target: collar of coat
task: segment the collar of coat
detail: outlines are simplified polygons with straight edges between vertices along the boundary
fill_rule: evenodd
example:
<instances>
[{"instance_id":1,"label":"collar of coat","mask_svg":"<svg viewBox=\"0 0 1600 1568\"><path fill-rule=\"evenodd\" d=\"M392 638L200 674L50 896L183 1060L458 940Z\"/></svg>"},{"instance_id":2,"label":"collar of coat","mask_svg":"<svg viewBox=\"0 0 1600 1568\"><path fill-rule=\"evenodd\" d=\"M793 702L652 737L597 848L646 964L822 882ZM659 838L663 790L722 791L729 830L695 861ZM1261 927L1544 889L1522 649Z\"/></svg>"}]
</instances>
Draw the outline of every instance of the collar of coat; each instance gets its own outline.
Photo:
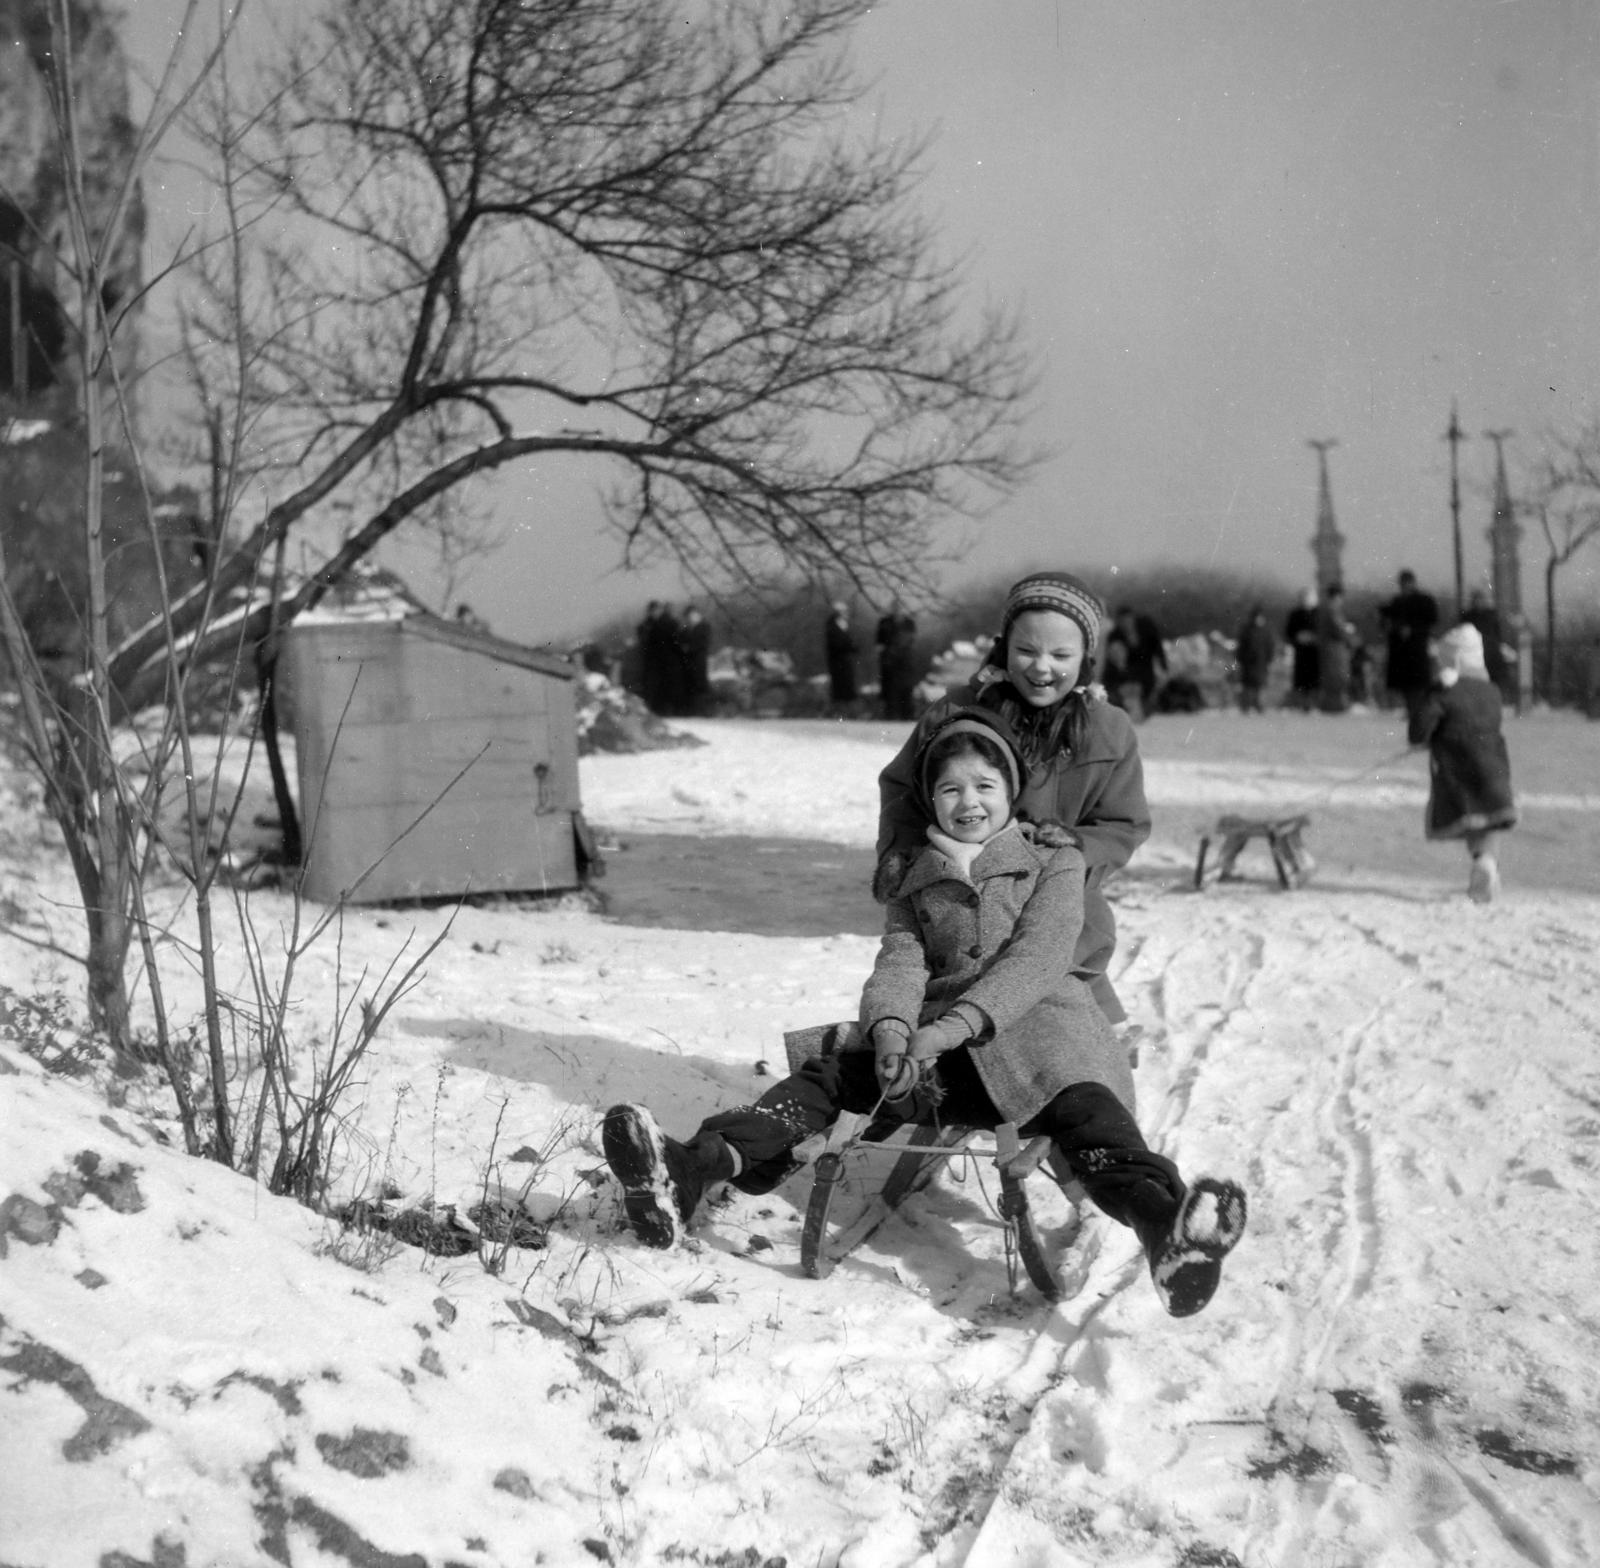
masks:
<instances>
[{"instance_id":1,"label":"collar of coat","mask_svg":"<svg viewBox=\"0 0 1600 1568\"><path fill-rule=\"evenodd\" d=\"M975 885L986 878L998 876L1022 876L1038 873L1041 863L1040 852L1024 837L1017 822L1013 820L1000 832L984 843L968 874L964 874L948 856L931 844L919 851L899 889L898 896L904 898L939 881L956 880Z\"/></svg>"}]
</instances>

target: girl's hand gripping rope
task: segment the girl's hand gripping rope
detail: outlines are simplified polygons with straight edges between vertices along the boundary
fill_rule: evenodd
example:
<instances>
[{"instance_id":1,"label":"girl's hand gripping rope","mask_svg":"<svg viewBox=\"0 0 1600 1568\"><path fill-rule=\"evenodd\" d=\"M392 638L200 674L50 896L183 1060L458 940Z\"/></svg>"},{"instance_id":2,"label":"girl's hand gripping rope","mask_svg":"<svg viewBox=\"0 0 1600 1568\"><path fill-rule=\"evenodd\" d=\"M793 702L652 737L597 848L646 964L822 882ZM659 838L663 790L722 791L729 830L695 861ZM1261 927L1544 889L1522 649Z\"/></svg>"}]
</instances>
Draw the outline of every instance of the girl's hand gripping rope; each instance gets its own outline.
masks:
<instances>
[{"instance_id":1,"label":"girl's hand gripping rope","mask_svg":"<svg viewBox=\"0 0 1600 1568\"><path fill-rule=\"evenodd\" d=\"M931 1075L932 1067L938 1056L970 1040L977 1032L972 1018L957 1010L915 1030L907 1037L901 1032L905 1027L897 1020L885 1020L875 1027L873 1034L878 1078L888 1100L900 1100L912 1093L923 1080Z\"/></svg>"},{"instance_id":2,"label":"girl's hand gripping rope","mask_svg":"<svg viewBox=\"0 0 1600 1568\"><path fill-rule=\"evenodd\" d=\"M912 1036L908 1026L896 1018L878 1021L872 1031L876 1075L885 1100L900 1100L915 1088L919 1075L917 1065L908 1057Z\"/></svg>"}]
</instances>

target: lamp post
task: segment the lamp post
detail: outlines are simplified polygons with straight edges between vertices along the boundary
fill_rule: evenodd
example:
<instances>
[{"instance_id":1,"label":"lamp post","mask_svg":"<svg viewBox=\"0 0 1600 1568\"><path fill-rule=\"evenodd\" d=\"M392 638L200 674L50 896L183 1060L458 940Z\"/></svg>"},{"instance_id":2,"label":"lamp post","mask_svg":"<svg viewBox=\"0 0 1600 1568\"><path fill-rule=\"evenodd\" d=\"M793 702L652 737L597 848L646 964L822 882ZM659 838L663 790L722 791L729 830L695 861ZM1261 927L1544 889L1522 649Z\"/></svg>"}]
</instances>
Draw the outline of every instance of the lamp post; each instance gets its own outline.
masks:
<instances>
[{"instance_id":1,"label":"lamp post","mask_svg":"<svg viewBox=\"0 0 1600 1568\"><path fill-rule=\"evenodd\" d=\"M1460 443L1468 438L1460 427L1456 405L1453 400L1450 424L1443 438L1450 442L1450 505L1452 517L1452 529L1456 612L1459 619L1465 608L1462 542L1460 518L1460 496L1458 466L1458 451Z\"/></svg>"}]
</instances>

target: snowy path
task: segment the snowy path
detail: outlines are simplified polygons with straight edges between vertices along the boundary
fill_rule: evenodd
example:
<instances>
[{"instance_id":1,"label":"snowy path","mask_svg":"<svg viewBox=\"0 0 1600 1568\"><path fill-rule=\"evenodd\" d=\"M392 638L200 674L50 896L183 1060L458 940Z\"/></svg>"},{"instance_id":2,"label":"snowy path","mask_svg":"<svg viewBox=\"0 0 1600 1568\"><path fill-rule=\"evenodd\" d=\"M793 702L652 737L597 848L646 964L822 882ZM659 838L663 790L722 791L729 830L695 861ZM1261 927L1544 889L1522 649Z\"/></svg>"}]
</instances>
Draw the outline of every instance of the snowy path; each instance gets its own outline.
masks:
<instances>
[{"instance_id":1,"label":"snowy path","mask_svg":"<svg viewBox=\"0 0 1600 1568\"><path fill-rule=\"evenodd\" d=\"M1226 1156L1231 1124L1248 1142L1233 1158L1252 1190L1252 1225L1215 1310L1190 1326L1134 1325L1149 1312L1131 1288L1126 1303L1067 1306L1080 1328L1062 1363L1063 1382L1038 1405L966 1563L1087 1564L1167 1563L1187 1518L1212 1527L1180 1545L1180 1562L1291 1564L1573 1564L1600 1560L1600 1507L1582 1475L1597 1396L1583 1359L1595 1346L1595 1314L1573 1287L1593 1266L1591 1149L1600 1085L1592 1044L1600 1026L1593 909L1504 909L1506 951L1542 955L1533 972L1482 960L1481 913L1403 899L1273 898L1241 886L1192 900L1193 918L1137 945L1121 978L1131 1000L1153 1023L1140 1074L1146 1114L1189 1169ZM1249 1083L1256 1113L1245 1127L1229 1114L1230 1086ZM1450 918L1464 925L1459 941L1423 940L1417 924Z\"/></svg>"}]
</instances>

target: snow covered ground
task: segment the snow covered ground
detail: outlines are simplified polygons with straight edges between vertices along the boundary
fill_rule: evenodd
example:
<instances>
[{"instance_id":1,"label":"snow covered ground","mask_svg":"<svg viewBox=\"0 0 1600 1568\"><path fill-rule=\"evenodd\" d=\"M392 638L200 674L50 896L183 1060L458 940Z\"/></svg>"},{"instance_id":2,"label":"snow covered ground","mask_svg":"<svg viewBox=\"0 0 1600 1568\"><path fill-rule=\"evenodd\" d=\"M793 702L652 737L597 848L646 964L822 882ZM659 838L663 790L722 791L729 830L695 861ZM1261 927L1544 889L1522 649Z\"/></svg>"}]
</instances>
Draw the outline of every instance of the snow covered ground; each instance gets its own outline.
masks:
<instances>
[{"instance_id":1,"label":"snow covered ground","mask_svg":"<svg viewBox=\"0 0 1600 1568\"><path fill-rule=\"evenodd\" d=\"M1251 1189L1251 1227L1207 1313L1180 1323L1163 1316L1128 1233L1091 1216L1062 1261L1084 1284L1058 1308L1009 1286L992 1172L980 1161L940 1179L821 1282L800 1277L796 1253L806 1182L716 1208L684 1251L649 1253L621 1229L594 1135L606 1104L639 1097L676 1133L770 1084L785 1029L852 1015L874 940L625 926L582 908L468 907L387 1024L351 1107L342 1190L467 1206L503 1186L546 1229L544 1245L447 1259L351 1232L174 1149L158 1083L46 1074L0 1020L0 1564L13 1568L619 1564L1243 1568L1578 1567L1600 1562L1600 1242L1600 1059L1600 725L1543 714L1509 727L1526 822L1506 843L1504 900L1470 906L1461 852L1420 841L1424 770L1382 714L1154 719L1141 730L1157 831L1118 884L1118 985L1141 1028L1141 1120L1187 1171L1237 1175ZM879 725L691 722L705 747L583 761L586 815L606 833L806 836L861 850L874 836L875 776L900 734ZM81 976L55 951L82 946L65 862L11 774L0 829L0 983L19 994L80 996ZM1190 891L1196 833L1220 811L1311 809L1315 880L1285 895L1252 849L1241 881ZM447 910L354 911L342 950L303 969L296 1024L308 1050L327 1033L340 980L442 930ZM162 945L176 1018L198 1004L181 940ZM1049 1244L1067 1236L1065 1202L1041 1178L1032 1183ZM286 899L255 898L258 931L287 918Z\"/></svg>"}]
</instances>

